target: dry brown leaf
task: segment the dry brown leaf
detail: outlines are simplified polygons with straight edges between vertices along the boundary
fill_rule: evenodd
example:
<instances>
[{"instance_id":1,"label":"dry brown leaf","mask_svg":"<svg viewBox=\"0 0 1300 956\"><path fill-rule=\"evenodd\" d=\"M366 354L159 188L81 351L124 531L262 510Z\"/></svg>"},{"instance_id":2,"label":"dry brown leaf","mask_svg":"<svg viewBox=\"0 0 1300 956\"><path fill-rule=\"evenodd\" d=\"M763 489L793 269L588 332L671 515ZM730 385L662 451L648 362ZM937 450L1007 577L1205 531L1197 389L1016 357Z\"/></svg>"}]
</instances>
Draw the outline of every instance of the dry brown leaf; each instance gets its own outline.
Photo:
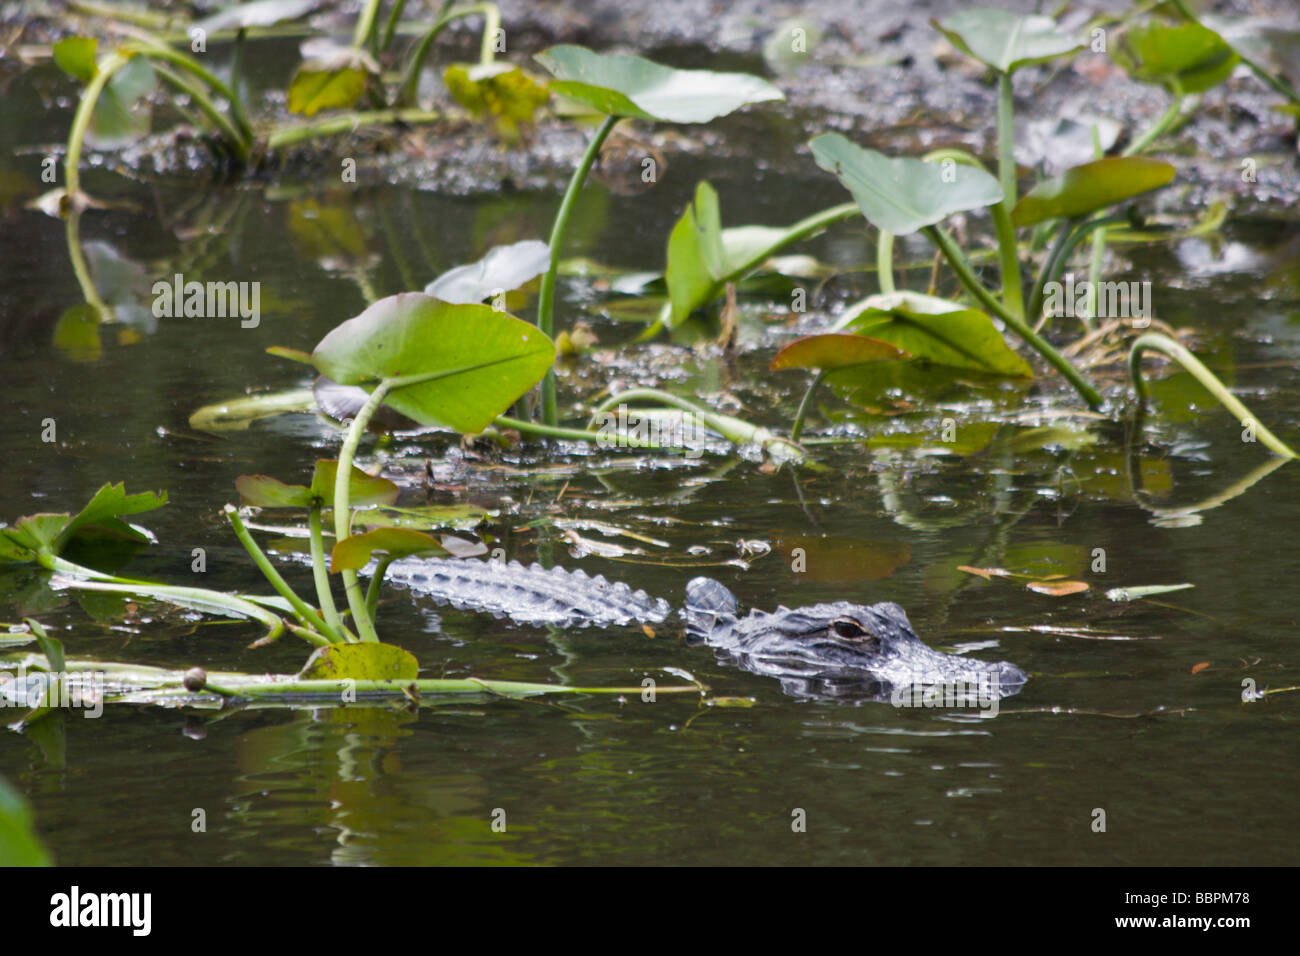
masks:
<instances>
[{"instance_id":1,"label":"dry brown leaf","mask_svg":"<svg viewBox=\"0 0 1300 956\"><path fill-rule=\"evenodd\" d=\"M1055 580L1047 581L1033 581L1027 584L1028 589L1037 593L1058 597L1078 593L1089 590L1089 585L1083 581Z\"/></svg>"}]
</instances>

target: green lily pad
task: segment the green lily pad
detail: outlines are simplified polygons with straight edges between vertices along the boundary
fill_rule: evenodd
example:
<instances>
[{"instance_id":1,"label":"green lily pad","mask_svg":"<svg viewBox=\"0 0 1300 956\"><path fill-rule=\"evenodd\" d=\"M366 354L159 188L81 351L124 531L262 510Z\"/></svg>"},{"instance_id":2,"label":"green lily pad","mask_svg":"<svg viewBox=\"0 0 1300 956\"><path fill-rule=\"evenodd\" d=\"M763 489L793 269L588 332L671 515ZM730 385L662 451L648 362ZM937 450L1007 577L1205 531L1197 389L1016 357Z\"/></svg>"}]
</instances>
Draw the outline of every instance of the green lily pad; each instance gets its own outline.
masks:
<instances>
[{"instance_id":1,"label":"green lily pad","mask_svg":"<svg viewBox=\"0 0 1300 956\"><path fill-rule=\"evenodd\" d=\"M1188 22L1173 26L1155 23L1130 27L1125 33L1115 58L1135 79L1163 84L1187 94L1202 92L1226 80L1236 67L1239 57L1230 45L1217 33L1199 23Z\"/></svg>"},{"instance_id":2,"label":"green lily pad","mask_svg":"<svg viewBox=\"0 0 1300 956\"><path fill-rule=\"evenodd\" d=\"M888 342L867 336L844 333L824 333L805 336L794 340L779 350L770 363L770 370L797 368L833 369L870 362L910 357L907 352Z\"/></svg>"},{"instance_id":3,"label":"green lily pad","mask_svg":"<svg viewBox=\"0 0 1300 956\"><path fill-rule=\"evenodd\" d=\"M1048 61L1081 48L1083 44L1058 30L1056 22L1050 17L1038 15L1022 16L1003 10L986 8L964 11L939 20L932 19L930 24L959 49L997 71L1011 73L1023 66Z\"/></svg>"},{"instance_id":4,"label":"green lily pad","mask_svg":"<svg viewBox=\"0 0 1300 956\"><path fill-rule=\"evenodd\" d=\"M374 552L379 551L395 557L419 554L432 554L443 556L449 553L436 539L425 533L409 529L392 527L380 527L358 535L351 535L336 543L332 549L330 568L332 573L363 568L369 561Z\"/></svg>"},{"instance_id":5,"label":"green lily pad","mask_svg":"<svg viewBox=\"0 0 1300 956\"><path fill-rule=\"evenodd\" d=\"M947 166L909 158L890 158L876 151L859 147L840 135L831 133L815 137L810 144L818 166L836 175L853 196L867 220L882 230L898 235L905 235L941 221L954 213L988 206L1003 201L1003 193L996 179L983 170L963 164Z\"/></svg>"},{"instance_id":6,"label":"green lily pad","mask_svg":"<svg viewBox=\"0 0 1300 956\"><path fill-rule=\"evenodd\" d=\"M166 501L166 493L141 493L127 496L123 483L103 485L89 503L74 516L68 513L45 513L20 517L10 528L0 528L0 563L26 562L33 560L37 551L59 554L76 536L84 534L108 535L138 542L148 542L149 537L120 520L120 516L145 512L162 506Z\"/></svg>"},{"instance_id":7,"label":"green lily pad","mask_svg":"<svg viewBox=\"0 0 1300 956\"><path fill-rule=\"evenodd\" d=\"M97 39L93 37L70 36L56 42L53 46L52 51L55 62L64 72L83 83L89 82L97 73L96 55Z\"/></svg>"},{"instance_id":8,"label":"green lily pad","mask_svg":"<svg viewBox=\"0 0 1300 956\"><path fill-rule=\"evenodd\" d=\"M680 123L704 123L725 115L747 104L785 99L780 90L758 77L747 74L675 69L636 56L596 53L576 45L559 45L537 54L535 59L557 78L550 85L552 90L607 115Z\"/></svg>"},{"instance_id":9,"label":"green lily pad","mask_svg":"<svg viewBox=\"0 0 1300 956\"><path fill-rule=\"evenodd\" d=\"M297 677L302 680L416 680L419 672L418 660L408 651L398 646L372 642L360 643L338 643L320 648L313 653Z\"/></svg>"},{"instance_id":10,"label":"green lily pad","mask_svg":"<svg viewBox=\"0 0 1300 956\"><path fill-rule=\"evenodd\" d=\"M1079 217L1140 194L1162 187L1172 180L1176 171L1172 165L1161 160L1139 157L1107 157L1071 168L1061 175L1041 182L1019 200L1012 212L1012 223L1019 228L1057 217L1070 218Z\"/></svg>"},{"instance_id":11,"label":"green lily pad","mask_svg":"<svg viewBox=\"0 0 1300 956\"><path fill-rule=\"evenodd\" d=\"M358 316L339 325L318 344L312 356L318 370L340 384L362 385L417 376L429 378L393 389L385 399L390 407L425 425L439 425L466 433L479 433L543 376L555 359L555 344L533 325L483 305L450 304L420 293L403 293L379 300Z\"/></svg>"},{"instance_id":12,"label":"green lily pad","mask_svg":"<svg viewBox=\"0 0 1300 956\"><path fill-rule=\"evenodd\" d=\"M847 326L856 333L892 344L913 356L940 365L1011 377L1032 377L1032 370L1023 358L1009 347L987 314L977 309L957 307L945 312L925 312L897 307L893 308L866 308L856 314Z\"/></svg>"},{"instance_id":13,"label":"green lily pad","mask_svg":"<svg viewBox=\"0 0 1300 956\"><path fill-rule=\"evenodd\" d=\"M515 290L545 272L549 265L550 255L549 245L539 240L531 239L493 248L477 262L456 267L444 273L424 287L425 294L449 303L458 304L478 303L501 292Z\"/></svg>"},{"instance_id":14,"label":"green lily pad","mask_svg":"<svg viewBox=\"0 0 1300 956\"><path fill-rule=\"evenodd\" d=\"M288 93L288 107L291 112L310 117L321 110L336 108L346 109L355 105L364 95L369 76L380 73L378 64L363 51L336 45L328 40L316 39L305 44L303 49L312 54L300 64L291 81Z\"/></svg>"}]
</instances>

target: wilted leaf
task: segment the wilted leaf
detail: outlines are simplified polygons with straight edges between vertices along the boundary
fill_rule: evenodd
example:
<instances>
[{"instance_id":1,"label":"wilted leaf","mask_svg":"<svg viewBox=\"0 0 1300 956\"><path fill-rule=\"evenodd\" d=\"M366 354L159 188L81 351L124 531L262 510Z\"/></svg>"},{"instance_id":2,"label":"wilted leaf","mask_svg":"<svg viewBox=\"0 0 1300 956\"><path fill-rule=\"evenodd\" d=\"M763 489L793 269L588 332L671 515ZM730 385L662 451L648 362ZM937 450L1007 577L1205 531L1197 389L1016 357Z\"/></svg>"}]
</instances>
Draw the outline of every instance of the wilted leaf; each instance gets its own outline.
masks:
<instances>
[{"instance_id":1,"label":"wilted leaf","mask_svg":"<svg viewBox=\"0 0 1300 956\"><path fill-rule=\"evenodd\" d=\"M831 369L870 362L910 357L908 353L888 342L866 336L846 333L826 333L806 336L796 339L780 349L772 359L770 365L771 370L798 368Z\"/></svg>"},{"instance_id":2,"label":"wilted leaf","mask_svg":"<svg viewBox=\"0 0 1300 956\"><path fill-rule=\"evenodd\" d=\"M1085 582L1080 581L1060 580L1048 581L1041 580L1031 582L1026 585L1028 589L1037 593L1058 597L1083 592L1089 590L1089 585Z\"/></svg>"},{"instance_id":3,"label":"wilted leaf","mask_svg":"<svg viewBox=\"0 0 1300 956\"><path fill-rule=\"evenodd\" d=\"M408 651L395 645L373 642L358 643L338 643L320 648L312 654L297 678L304 680L416 680L419 674L418 660Z\"/></svg>"}]
</instances>

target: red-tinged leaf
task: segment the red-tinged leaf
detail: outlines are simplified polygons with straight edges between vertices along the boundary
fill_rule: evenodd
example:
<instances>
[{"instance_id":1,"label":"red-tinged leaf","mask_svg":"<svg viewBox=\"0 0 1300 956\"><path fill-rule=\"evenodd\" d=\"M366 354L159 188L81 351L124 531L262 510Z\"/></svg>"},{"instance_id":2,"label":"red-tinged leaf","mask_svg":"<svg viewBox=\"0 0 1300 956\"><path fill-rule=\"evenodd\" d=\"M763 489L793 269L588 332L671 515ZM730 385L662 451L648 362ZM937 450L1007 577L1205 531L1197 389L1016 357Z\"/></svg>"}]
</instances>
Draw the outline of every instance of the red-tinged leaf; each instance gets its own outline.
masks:
<instances>
[{"instance_id":1,"label":"red-tinged leaf","mask_svg":"<svg viewBox=\"0 0 1300 956\"><path fill-rule=\"evenodd\" d=\"M336 543L332 551L330 569L332 573L363 568L369 561L372 554L377 551L396 557L417 554L432 554L443 555L447 553L435 538L425 533L401 528L381 527L359 535L352 535Z\"/></svg>"},{"instance_id":2,"label":"red-tinged leaf","mask_svg":"<svg viewBox=\"0 0 1300 956\"><path fill-rule=\"evenodd\" d=\"M1082 592L1089 590L1089 586L1086 582L1065 580L1046 581L1040 580L1029 582L1026 586L1029 590L1050 596L1059 597Z\"/></svg>"},{"instance_id":3,"label":"red-tinged leaf","mask_svg":"<svg viewBox=\"0 0 1300 956\"><path fill-rule=\"evenodd\" d=\"M1194 674L1199 673L1207 669L1212 665L1207 661L1202 661L1194 665L1191 669L1191 673Z\"/></svg>"},{"instance_id":4,"label":"red-tinged leaf","mask_svg":"<svg viewBox=\"0 0 1300 956\"><path fill-rule=\"evenodd\" d=\"M890 343L871 337L847 333L824 333L805 336L792 341L776 353L770 364L771 370L798 368L832 369L878 361L911 357L909 353Z\"/></svg>"}]
</instances>

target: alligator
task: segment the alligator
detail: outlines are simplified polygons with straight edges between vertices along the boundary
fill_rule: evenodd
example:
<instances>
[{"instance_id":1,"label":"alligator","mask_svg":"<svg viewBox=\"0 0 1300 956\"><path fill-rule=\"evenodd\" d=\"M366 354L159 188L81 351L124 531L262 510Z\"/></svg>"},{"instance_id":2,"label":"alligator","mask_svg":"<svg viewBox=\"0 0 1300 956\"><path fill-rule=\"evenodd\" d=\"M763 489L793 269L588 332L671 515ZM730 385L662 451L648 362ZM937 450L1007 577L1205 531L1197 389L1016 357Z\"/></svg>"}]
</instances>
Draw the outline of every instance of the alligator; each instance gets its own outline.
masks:
<instances>
[{"instance_id":1,"label":"alligator","mask_svg":"<svg viewBox=\"0 0 1300 956\"><path fill-rule=\"evenodd\" d=\"M921 642L900 605L888 602L864 605L841 601L739 616L735 596L717 580L699 576L688 582L682 616L689 643L709 645L721 662L779 679L785 693L799 698L898 701L901 695L918 688L957 687L963 699L995 700L1018 692L1028 678L1018 667L1005 661L994 663L938 652ZM526 625L570 627L665 623L673 613L669 602L586 572L495 560L411 558L391 562L387 579L435 602L465 610L486 612Z\"/></svg>"}]
</instances>

